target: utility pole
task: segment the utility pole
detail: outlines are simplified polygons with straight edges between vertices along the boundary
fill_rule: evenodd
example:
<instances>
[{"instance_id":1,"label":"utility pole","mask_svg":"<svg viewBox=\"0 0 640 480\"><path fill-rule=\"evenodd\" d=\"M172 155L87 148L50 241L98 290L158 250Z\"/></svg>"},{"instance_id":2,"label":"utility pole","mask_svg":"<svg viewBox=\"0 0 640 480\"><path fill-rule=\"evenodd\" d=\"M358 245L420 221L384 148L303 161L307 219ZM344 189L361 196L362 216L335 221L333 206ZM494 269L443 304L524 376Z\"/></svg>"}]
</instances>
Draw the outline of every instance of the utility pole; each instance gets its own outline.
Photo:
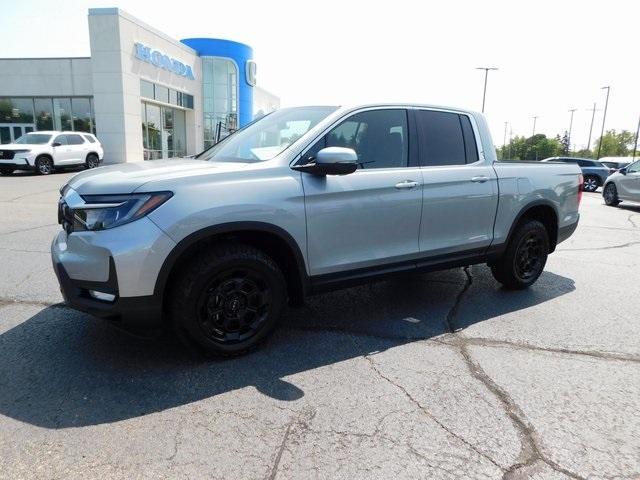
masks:
<instances>
[{"instance_id":1,"label":"utility pole","mask_svg":"<svg viewBox=\"0 0 640 480\"><path fill-rule=\"evenodd\" d=\"M590 150L590 144L592 135L593 123L594 125L595 112L597 111L596 107L596 103L594 101L593 108L591 109L587 109L587 111L592 111L592 116L589 133L589 138L587 146L587 150Z\"/></svg>"},{"instance_id":2,"label":"utility pole","mask_svg":"<svg viewBox=\"0 0 640 480\"><path fill-rule=\"evenodd\" d=\"M640 131L640 117L639 119L635 137L635 141L634 145L633 156L632 162L635 162L635 158L638 144L638 138Z\"/></svg>"},{"instance_id":3,"label":"utility pole","mask_svg":"<svg viewBox=\"0 0 640 480\"><path fill-rule=\"evenodd\" d=\"M608 104L608 102L610 91L610 86L606 86L601 88L602 89L606 89L607 91L605 106L603 114L603 119L602 124L601 135L596 159L597 161L600 157L601 150L602 144L602 140L604 133L605 123Z\"/></svg>"},{"instance_id":4,"label":"utility pole","mask_svg":"<svg viewBox=\"0 0 640 480\"><path fill-rule=\"evenodd\" d=\"M498 68L492 67L478 67L475 69L480 70L484 70L485 72L484 85L483 93L482 108L482 113L484 113L485 107L486 92L487 88L488 71L493 70L498 70Z\"/></svg>"},{"instance_id":5,"label":"utility pole","mask_svg":"<svg viewBox=\"0 0 640 480\"><path fill-rule=\"evenodd\" d=\"M568 148L569 152L567 152L568 154L571 150L571 140L572 128L574 113L577 109L574 108L569 110L570 114L571 114L570 118L570 122L568 134Z\"/></svg>"},{"instance_id":6,"label":"utility pole","mask_svg":"<svg viewBox=\"0 0 640 480\"><path fill-rule=\"evenodd\" d=\"M532 138L535 134L536 124L538 116L533 116L533 121Z\"/></svg>"}]
</instances>

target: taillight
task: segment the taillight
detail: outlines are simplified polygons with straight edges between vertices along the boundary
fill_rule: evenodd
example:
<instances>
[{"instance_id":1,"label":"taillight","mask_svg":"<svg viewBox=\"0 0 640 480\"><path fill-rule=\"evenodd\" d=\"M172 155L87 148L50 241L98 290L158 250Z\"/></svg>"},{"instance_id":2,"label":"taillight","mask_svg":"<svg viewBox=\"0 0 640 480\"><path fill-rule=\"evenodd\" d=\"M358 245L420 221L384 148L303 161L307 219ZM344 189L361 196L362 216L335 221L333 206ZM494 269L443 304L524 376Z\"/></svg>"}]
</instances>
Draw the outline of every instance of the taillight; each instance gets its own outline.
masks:
<instances>
[{"instance_id":1,"label":"taillight","mask_svg":"<svg viewBox=\"0 0 640 480\"><path fill-rule=\"evenodd\" d=\"M579 175L578 195L578 207L580 204L582 199L584 186L584 178L582 174Z\"/></svg>"}]
</instances>

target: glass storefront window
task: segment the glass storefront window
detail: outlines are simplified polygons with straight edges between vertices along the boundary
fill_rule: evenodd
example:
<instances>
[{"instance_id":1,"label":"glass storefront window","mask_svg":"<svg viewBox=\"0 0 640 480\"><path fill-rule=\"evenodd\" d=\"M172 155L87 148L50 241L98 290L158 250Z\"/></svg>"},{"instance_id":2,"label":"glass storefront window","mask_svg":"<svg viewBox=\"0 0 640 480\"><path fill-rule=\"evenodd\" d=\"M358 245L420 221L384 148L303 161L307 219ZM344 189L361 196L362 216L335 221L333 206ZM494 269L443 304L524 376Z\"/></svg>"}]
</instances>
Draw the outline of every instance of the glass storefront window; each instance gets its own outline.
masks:
<instances>
[{"instance_id":1,"label":"glass storefront window","mask_svg":"<svg viewBox=\"0 0 640 480\"><path fill-rule=\"evenodd\" d=\"M155 99L161 102L168 103L169 101L169 89L166 87L161 86L156 84L155 87Z\"/></svg>"},{"instance_id":2,"label":"glass storefront window","mask_svg":"<svg viewBox=\"0 0 640 480\"><path fill-rule=\"evenodd\" d=\"M33 123L34 119L33 104L33 98L0 98L0 123Z\"/></svg>"},{"instance_id":3,"label":"glass storefront window","mask_svg":"<svg viewBox=\"0 0 640 480\"><path fill-rule=\"evenodd\" d=\"M141 97L142 97L153 99L154 97L154 84L150 82L144 80L140 80L140 93Z\"/></svg>"},{"instance_id":4,"label":"glass storefront window","mask_svg":"<svg viewBox=\"0 0 640 480\"><path fill-rule=\"evenodd\" d=\"M186 155L186 130L185 111L164 106L156 105L150 103L142 102L141 108L142 130L144 154L144 160L152 160L164 158L181 157Z\"/></svg>"},{"instance_id":5,"label":"glass storefront window","mask_svg":"<svg viewBox=\"0 0 640 480\"><path fill-rule=\"evenodd\" d=\"M53 98L54 116L54 128L58 130L73 130L73 126L71 114L71 102L69 98Z\"/></svg>"},{"instance_id":6,"label":"glass storefront window","mask_svg":"<svg viewBox=\"0 0 640 480\"><path fill-rule=\"evenodd\" d=\"M236 128L238 112L237 97L238 93L238 70L236 65L231 59L212 57L202 57L203 74L203 103L204 145L206 149L215 142L218 129L225 136Z\"/></svg>"},{"instance_id":7,"label":"glass storefront window","mask_svg":"<svg viewBox=\"0 0 640 480\"><path fill-rule=\"evenodd\" d=\"M73 123L73 128L75 131L92 132L92 127L91 123L92 121L91 106L88 98L72 98L71 100Z\"/></svg>"},{"instance_id":8,"label":"glass storefront window","mask_svg":"<svg viewBox=\"0 0 640 480\"><path fill-rule=\"evenodd\" d=\"M33 100L35 105L36 127L37 130L54 130L53 117L53 106L51 98L37 98Z\"/></svg>"}]
</instances>

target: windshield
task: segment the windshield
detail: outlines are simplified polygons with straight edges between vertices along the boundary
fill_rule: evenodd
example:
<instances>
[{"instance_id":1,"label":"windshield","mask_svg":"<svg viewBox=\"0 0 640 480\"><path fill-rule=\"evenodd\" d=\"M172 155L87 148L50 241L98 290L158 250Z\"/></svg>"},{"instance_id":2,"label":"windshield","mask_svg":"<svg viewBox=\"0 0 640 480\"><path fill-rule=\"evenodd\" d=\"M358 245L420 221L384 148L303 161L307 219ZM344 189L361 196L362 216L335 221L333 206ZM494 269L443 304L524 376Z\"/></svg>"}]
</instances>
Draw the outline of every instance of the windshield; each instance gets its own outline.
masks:
<instances>
[{"instance_id":1,"label":"windshield","mask_svg":"<svg viewBox=\"0 0 640 480\"><path fill-rule=\"evenodd\" d=\"M338 107L299 107L278 110L248 125L201 154L197 158L210 161L254 163L269 160L275 157L330 114L335 111Z\"/></svg>"},{"instance_id":2,"label":"windshield","mask_svg":"<svg viewBox=\"0 0 640 480\"><path fill-rule=\"evenodd\" d=\"M48 143L51 138L51 135L45 134L29 133L22 136L15 141L16 144L24 144L39 145Z\"/></svg>"}]
</instances>

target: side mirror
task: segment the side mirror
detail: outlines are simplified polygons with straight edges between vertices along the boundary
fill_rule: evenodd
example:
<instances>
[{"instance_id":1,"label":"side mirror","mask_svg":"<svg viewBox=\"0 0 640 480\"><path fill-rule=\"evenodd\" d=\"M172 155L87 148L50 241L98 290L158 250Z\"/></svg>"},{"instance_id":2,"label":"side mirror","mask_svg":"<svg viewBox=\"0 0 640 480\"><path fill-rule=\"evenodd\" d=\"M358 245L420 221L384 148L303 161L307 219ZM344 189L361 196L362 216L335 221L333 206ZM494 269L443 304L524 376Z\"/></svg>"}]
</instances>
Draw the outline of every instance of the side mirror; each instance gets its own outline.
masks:
<instances>
[{"instance_id":1,"label":"side mirror","mask_svg":"<svg viewBox=\"0 0 640 480\"><path fill-rule=\"evenodd\" d=\"M323 176L326 175L345 175L355 172L358 166L358 158L356 153L353 149L340 147L328 147L319 151L316 156L315 161L307 164L294 166L293 169L307 173Z\"/></svg>"},{"instance_id":2,"label":"side mirror","mask_svg":"<svg viewBox=\"0 0 640 480\"><path fill-rule=\"evenodd\" d=\"M59 142L53 142L52 145L52 147L56 147L61 146L61 143Z\"/></svg>"},{"instance_id":3,"label":"side mirror","mask_svg":"<svg viewBox=\"0 0 640 480\"><path fill-rule=\"evenodd\" d=\"M618 172L624 175L628 174L627 173L627 168L625 167L618 169Z\"/></svg>"}]
</instances>

